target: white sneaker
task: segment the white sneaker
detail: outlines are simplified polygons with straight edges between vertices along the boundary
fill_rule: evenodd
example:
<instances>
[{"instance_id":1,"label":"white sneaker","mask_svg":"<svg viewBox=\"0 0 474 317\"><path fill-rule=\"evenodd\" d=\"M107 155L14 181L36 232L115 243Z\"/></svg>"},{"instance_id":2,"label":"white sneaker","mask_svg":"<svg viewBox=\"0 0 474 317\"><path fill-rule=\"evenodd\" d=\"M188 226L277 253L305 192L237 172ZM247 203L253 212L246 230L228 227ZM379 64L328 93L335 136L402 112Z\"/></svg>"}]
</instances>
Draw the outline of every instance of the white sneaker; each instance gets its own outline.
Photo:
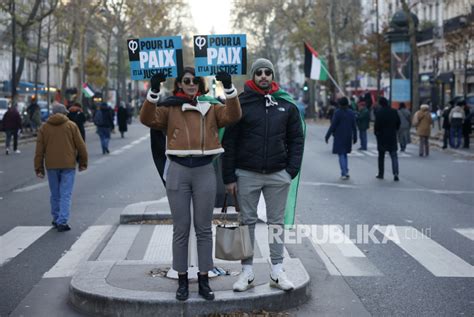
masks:
<instances>
[{"instance_id":1,"label":"white sneaker","mask_svg":"<svg viewBox=\"0 0 474 317\"><path fill-rule=\"evenodd\" d=\"M255 277L253 271L242 271L239 276L238 280L233 284L233 290L237 292L241 292L245 291L254 286L253 284Z\"/></svg>"},{"instance_id":2,"label":"white sneaker","mask_svg":"<svg viewBox=\"0 0 474 317\"><path fill-rule=\"evenodd\" d=\"M290 291L294 289L294 285L288 278L285 272L284 271L280 271L276 277L272 274L270 274L270 286L276 288L278 288L285 291Z\"/></svg>"},{"instance_id":3,"label":"white sneaker","mask_svg":"<svg viewBox=\"0 0 474 317\"><path fill-rule=\"evenodd\" d=\"M15 154L19 154L22 152L19 150L15 150L14 152Z\"/></svg>"}]
</instances>

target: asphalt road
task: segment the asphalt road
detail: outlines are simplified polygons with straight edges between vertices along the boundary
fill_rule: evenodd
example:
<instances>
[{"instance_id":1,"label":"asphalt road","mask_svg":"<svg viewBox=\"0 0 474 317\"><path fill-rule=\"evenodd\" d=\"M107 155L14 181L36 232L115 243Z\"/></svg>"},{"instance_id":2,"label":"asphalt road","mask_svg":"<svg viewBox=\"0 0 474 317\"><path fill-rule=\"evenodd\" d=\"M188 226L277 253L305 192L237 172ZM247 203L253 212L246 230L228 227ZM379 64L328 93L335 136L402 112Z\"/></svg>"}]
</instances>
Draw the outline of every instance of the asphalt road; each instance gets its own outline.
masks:
<instances>
[{"instance_id":1,"label":"asphalt road","mask_svg":"<svg viewBox=\"0 0 474 317\"><path fill-rule=\"evenodd\" d=\"M323 140L327 126L308 124L302 176L298 195L297 224L324 226L345 225L344 233L351 238L358 238L357 226L375 230L372 235L382 242L386 226L397 233L401 241L378 243L367 241L333 245L317 240L318 231L301 242L287 245L290 255L300 257L311 276L313 297L308 303L289 312L296 316L335 315L407 315L426 316L471 315L474 310L474 243L473 239L474 223L473 207L474 199L474 159L434 149L428 158L418 158L416 145L409 145L407 154L400 158L400 182L392 182L389 157L386 162L385 180L376 180L377 164L374 139L369 136L369 153L357 152L349 157L350 181L340 181L337 157L331 154L331 145L326 145ZM7 316L36 288L62 292L58 297L62 304L62 311L57 316L77 316L66 305L67 283L45 284L43 276L65 253L87 228L99 220L112 224L118 220L116 216L126 205L142 201L156 200L166 195L152 161L149 145L148 130L135 121L123 140L116 133L111 140L111 155L102 156L97 134L89 131L86 139L91 163L87 172L76 174L71 220L72 231L64 233L48 230L17 255L0 265L0 316ZM22 226L38 228L50 225L49 204L49 191L46 183L36 178L33 169L34 143L21 146L22 154L6 156L0 151L0 236ZM346 301L361 304L357 307L346 305ZM373 229L375 225L381 226L379 231Z\"/></svg>"}]
</instances>

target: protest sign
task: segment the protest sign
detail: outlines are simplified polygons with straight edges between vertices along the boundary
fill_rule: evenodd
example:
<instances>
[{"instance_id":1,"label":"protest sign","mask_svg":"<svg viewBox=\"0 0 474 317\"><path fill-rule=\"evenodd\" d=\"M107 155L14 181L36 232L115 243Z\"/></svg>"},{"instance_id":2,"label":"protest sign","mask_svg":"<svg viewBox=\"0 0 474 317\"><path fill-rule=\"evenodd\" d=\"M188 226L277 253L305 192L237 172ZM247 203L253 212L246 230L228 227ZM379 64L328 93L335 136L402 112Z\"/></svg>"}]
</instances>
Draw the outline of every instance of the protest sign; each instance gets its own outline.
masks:
<instances>
[{"instance_id":1,"label":"protest sign","mask_svg":"<svg viewBox=\"0 0 474 317\"><path fill-rule=\"evenodd\" d=\"M194 36L194 44L195 62L196 76L213 76L220 71L224 71L232 75L239 75L246 74L247 59L246 44L246 34L236 34L234 35L200 35Z\"/></svg>"},{"instance_id":2,"label":"protest sign","mask_svg":"<svg viewBox=\"0 0 474 317\"><path fill-rule=\"evenodd\" d=\"M131 80L147 80L157 73L162 73L167 77L175 78L182 72L183 66L182 47L181 36L173 36L171 37L145 38L139 39L128 39L127 42L131 72Z\"/></svg>"}]
</instances>

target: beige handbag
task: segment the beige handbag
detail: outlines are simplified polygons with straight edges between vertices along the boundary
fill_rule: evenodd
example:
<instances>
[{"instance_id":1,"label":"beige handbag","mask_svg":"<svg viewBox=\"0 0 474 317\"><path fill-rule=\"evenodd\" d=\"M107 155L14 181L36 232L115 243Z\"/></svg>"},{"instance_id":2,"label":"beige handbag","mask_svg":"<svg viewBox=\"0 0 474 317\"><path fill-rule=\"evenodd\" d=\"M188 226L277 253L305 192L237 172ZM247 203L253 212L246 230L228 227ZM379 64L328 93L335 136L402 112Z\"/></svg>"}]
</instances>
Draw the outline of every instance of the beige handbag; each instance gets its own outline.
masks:
<instances>
[{"instance_id":1,"label":"beige handbag","mask_svg":"<svg viewBox=\"0 0 474 317\"><path fill-rule=\"evenodd\" d=\"M249 228L247 225L231 224L227 223L226 215L224 217L223 224L218 225L216 228L215 253L216 258L224 260L240 260L249 258L253 256L253 247L250 239ZM227 192L224 198L224 204L222 208L222 213L227 214ZM234 194L235 207L237 212L241 211L236 198Z\"/></svg>"}]
</instances>

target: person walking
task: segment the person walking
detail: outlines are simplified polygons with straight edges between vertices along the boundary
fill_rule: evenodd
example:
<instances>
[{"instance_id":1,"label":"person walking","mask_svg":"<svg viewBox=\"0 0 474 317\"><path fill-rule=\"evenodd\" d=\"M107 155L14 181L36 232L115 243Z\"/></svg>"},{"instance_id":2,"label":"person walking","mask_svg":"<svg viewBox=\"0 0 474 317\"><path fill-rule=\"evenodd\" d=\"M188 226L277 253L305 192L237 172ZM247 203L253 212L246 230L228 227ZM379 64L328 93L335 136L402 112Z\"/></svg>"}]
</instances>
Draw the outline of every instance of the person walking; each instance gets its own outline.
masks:
<instances>
[{"instance_id":1,"label":"person walking","mask_svg":"<svg viewBox=\"0 0 474 317\"><path fill-rule=\"evenodd\" d=\"M416 112L413 118L413 123L416 128L417 134L419 138L419 156L429 156L429 139L431 132L431 127L433 122L430 111L430 106L426 104L422 104L419 111Z\"/></svg>"},{"instance_id":2,"label":"person walking","mask_svg":"<svg viewBox=\"0 0 474 317\"><path fill-rule=\"evenodd\" d=\"M125 102L121 101L119 104L119 107L117 113L117 120L119 129L121 136L121 138L124 138L124 134L129 129L127 129L129 114L126 107Z\"/></svg>"},{"instance_id":3,"label":"person walking","mask_svg":"<svg viewBox=\"0 0 474 317\"><path fill-rule=\"evenodd\" d=\"M28 116L30 125L32 131L36 136L37 131L41 124L41 111L39 106L34 96L31 97L31 102L27 109Z\"/></svg>"},{"instance_id":4,"label":"person walking","mask_svg":"<svg viewBox=\"0 0 474 317\"><path fill-rule=\"evenodd\" d=\"M270 286L289 291L295 287L283 270L284 229L283 231L285 210L291 182L298 174L301 167L304 145L304 138L301 118L295 102L287 92L281 89L275 79L274 65L268 59L260 58L252 64L250 72L251 78L244 83L244 91L239 97L242 108L242 119L236 124L226 129L223 139L223 144L225 151L223 157L223 179L228 193L236 194L240 207L240 220L243 225L248 225L252 246L255 241L255 226L257 222L257 206L261 193L265 197L268 228L275 238L269 241L271 263ZM233 285L233 290L238 292L247 290L254 285L253 257L241 261L242 270L238 279Z\"/></svg>"},{"instance_id":5,"label":"person walking","mask_svg":"<svg viewBox=\"0 0 474 317\"><path fill-rule=\"evenodd\" d=\"M328 143L330 136L334 135L333 148L332 153L338 155L341 172L341 180L349 180L348 158L347 154L352 151L352 143L357 143L357 133L355 115L353 111L349 109L349 102L346 97L343 97L338 100L339 108L335 113L325 137L326 144Z\"/></svg>"},{"instance_id":6,"label":"person walking","mask_svg":"<svg viewBox=\"0 0 474 317\"><path fill-rule=\"evenodd\" d=\"M472 120L473 114L470 110L469 106L467 105L465 101L463 103L465 115L465 119L464 120L462 129L463 139L463 148L469 149L470 145L470 135L472 132Z\"/></svg>"},{"instance_id":7,"label":"person walking","mask_svg":"<svg viewBox=\"0 0 474 317\"><path fill-rule=\"evenodd\" d=\"M111 132L114 128L114 115L113 111L106 102L100 103L100 108L96 112L94 116L94 122L97 127L97 133L100 139L102 151L102 154L110 154L109 148L109 144L111 136Z\"/></svg>"},{"instance_id":8,"label":"person walking","mask_svg":"<svg viewBox=\"0 0 474 317\"><path fill-rule=\"evenodd\" d=\"M242 115L236 89L233 85L231 76L224 72L217 73L216 79L222 82L226 98L226 106L222 105L217 99L204 95L208 92L204 78L195 76L194 67L185 67L182 74L176 77L172 96L159 103L160 82L166 81L162 74L151 77L151 87L140 112L140 120L145 126L165 132L167 137L166 152L170 162L166 177L166 190L173 220L173 269L178 272L178 288L176 294L177 300L185 300L189 297L188 278L188 244L191 220L190 202L193 201L194 227L196 232L199 269L198 277L199 294L207 300L214 300L214 294L209 285L208 271L213 269L212 247L212 221L216 192L216 175L212 162L215 157L224 151L219 140L218 129L237 122Z\"/></svg>"},{"instance_id":9,"label":"person walking","mask_svg":"<svg viewBox=\"0 0 474 317\"><path fill-rule=\"evenodd\" d=\"M378 159L378 173L376 178L380 179L384 179L384 168L385 152L389 152L392 164L392 170L394 177L394 181L399 181L399 169L397 151L398 150L397 143L397 133L400 127L401 122L396 110L390 108L388 100L384 97L380 97L379 100L380 109L376 112L375 116L374 131L377 141Z\"/></svg>"},{"instance_id":10,"label":"person walking","mask_svg":"<svg viewBox=\"0 0 474 317\"><path fill-rule=\"evenodd\" d=\"M451 110L449 115L450 129L450 146L456 149L461 146L462 134L462 129L463 123L465 119L465 115L463 107L464 105L462 101L457 103L457 105Z\"/></svg>"},{"instance_id":11,"label":"person walking","mask_svg":"<svg viewBox=\"0 0 474 317\"><path fill-rule=\"evenodd\" d=\"M442 149L446 149L450 140L450 124L449 115L451 111L454 107L454 102L452 99L445 107L443 110L442 116L443 118L443 122L442 127L444 131L443 136L443 144Z\"/></svg>"},{"instance_id":12,"label":"person walking","mask_svg":"<svg viewBox=\"0 0 474 317\"><path fill-rule=\"evenodd\" d=\"M399 108L397 112L400 119L400 127L398 131L398 140L400 144L400 148L401 152L405 152L407 144L409 143L410 136L411 122L411 113L406 107L405 103L402 102L399 104Z\"/></svg>"},{"instance_id":13,"label":"person walking","mask_svg":"<svg viewBox=\"0 0 474 317\"><path fill-rule=\"evenodd\" d=\"M53 114L38 131L34 161L34 166L37 177L41 178L45 178L45 166L47 174L50 191L50 199L52 219L52 225L57 228L58 232L69 231L71 228L68 223L70 215L72 193L75 177L76 159L78 156L79 166L79 172L86 170L88 162L88 156L86 146L81 136L77 125L68 119L66 115L67 111L64 105L60 104L55 104L52 109Z\"/></svg>"},{"instance_id":14,"label":"person walking","mask_svg":"<svg viewBox=\"0 0 474 317\"><path fill-rule=\"evenodd\" d=\"M12 104L4 115L3 118L3 127L5 131L6 136L5 141L5 154L9 156L10 150L10 146L11 140L13 137L13 152L17 154L22 153L18 149L18 134L22 127L22 122L21 117L16 107L16 105Z\"/></svg>"},{"instance_id":15,"label":"person walking","mask_svg":"<svg viewBox=\"0 0 474 317\"><path fill-rule=\"evenodd\" d=\"M358 104L358 109L359 111L356 119L357 125L359 132L360 146L358 150L367 151L367 130L369 129L370 125L370 113L366 106L365 101L360 101Z\"/></svg>"},{"instance_id":16,"label":"person walking","mask_svg":"<svg viewBox=\"0 0 474 317\"><path fill-rule=\"evenodd\" d=\"M86 121L86 118L82 110L82 106L77 102L76 102L67 110L69 111L67 115L68 118L78 126L81 135L84 141L85 141L85 129L84 125Z\"/></svg>"}]
</instances>

